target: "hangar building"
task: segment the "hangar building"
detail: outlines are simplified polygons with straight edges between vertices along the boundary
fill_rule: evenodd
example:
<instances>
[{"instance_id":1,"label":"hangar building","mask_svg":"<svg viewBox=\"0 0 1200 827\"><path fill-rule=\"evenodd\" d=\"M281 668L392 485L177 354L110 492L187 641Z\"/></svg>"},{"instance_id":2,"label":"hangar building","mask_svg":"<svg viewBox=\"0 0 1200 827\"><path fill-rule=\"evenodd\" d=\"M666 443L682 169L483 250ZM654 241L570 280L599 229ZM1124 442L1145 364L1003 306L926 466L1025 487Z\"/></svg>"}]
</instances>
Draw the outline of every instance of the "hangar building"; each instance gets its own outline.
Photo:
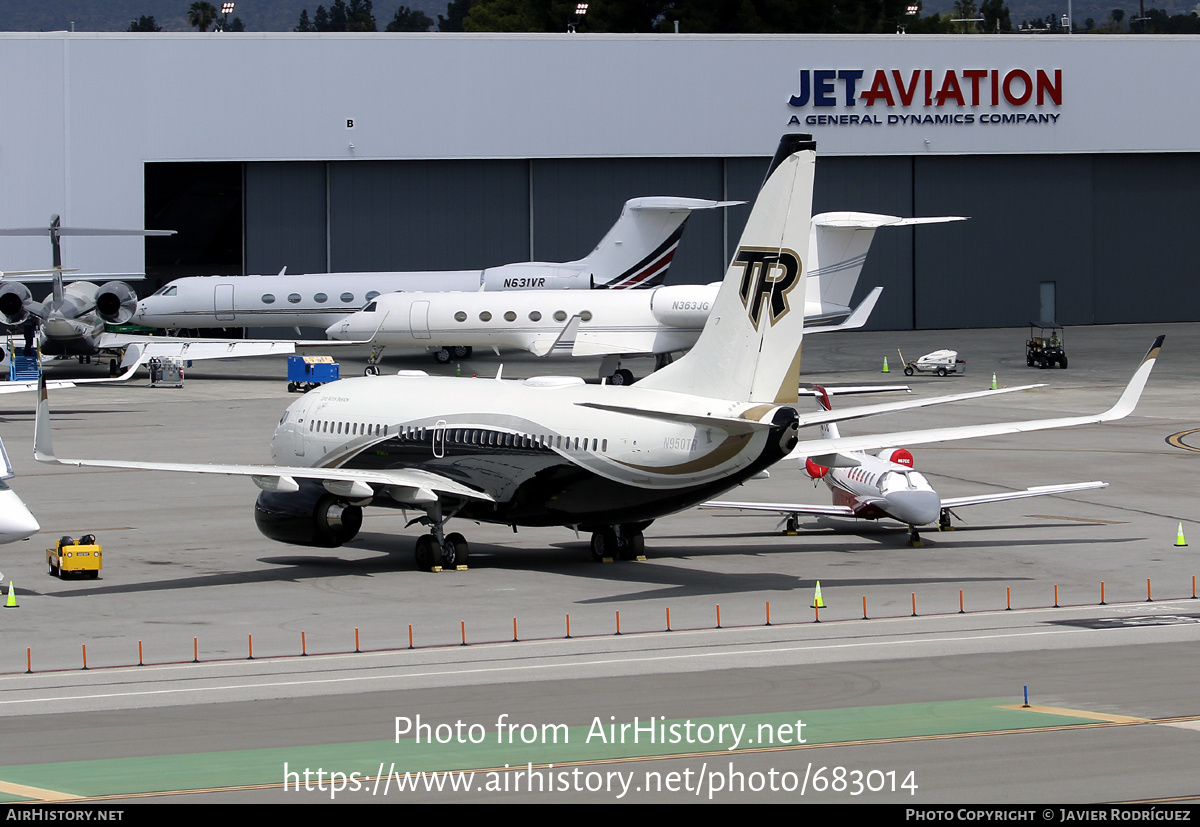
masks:
<instances>
[{"instance_id":1,"label":"hangar building","mask_svg":"<svg viewBox=\"0 0 1200 827\"><path fill-rule=\"evenodd\" d=\"M524 260L569 260L587 254L631 196L656 195L752 200L782 131L813 132L820 155L815 209L971 217L969 222L880 231L855 298L877 284L886 289L870 326L888 329L1012 326L1049 314L1066 324L1200 320L1195 228L1200 188L1200 44L1194 36L713 36L362 34L56 34L0 33L0 183L0 226L32 226L57 213L72 226L176 228L175 239L65 239L65 265L93 274L149 274L151 286L180 275L471 268ZM668 281L705 282L720 278L747 214L747 206L692 217ZM49 258L44 239L0 238L0 270L45 267Z\"/></svg>"}]
</instances>

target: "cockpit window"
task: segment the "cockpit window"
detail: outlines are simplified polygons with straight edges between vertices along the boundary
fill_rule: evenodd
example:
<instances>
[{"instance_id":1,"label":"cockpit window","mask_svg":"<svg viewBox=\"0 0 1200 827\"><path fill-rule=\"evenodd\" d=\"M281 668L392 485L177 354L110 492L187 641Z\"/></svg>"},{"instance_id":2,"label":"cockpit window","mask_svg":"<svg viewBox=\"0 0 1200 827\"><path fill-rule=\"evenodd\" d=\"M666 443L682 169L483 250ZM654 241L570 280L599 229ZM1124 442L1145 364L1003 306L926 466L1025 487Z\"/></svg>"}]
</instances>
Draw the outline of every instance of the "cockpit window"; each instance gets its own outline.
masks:
<instances>
[{"instance_id":1,"label":"cockpit window","mask_svg":"<svg viewBox=\"0 0 1200 827\"><path fill-rule=\"evenodd\" d=\"M159 296L175 296L177 293L177 287L173 285L166 285L158 290L152 295Z\"/></svg>"},{"instance_id":2,"label":"cockpit window","mask_svg":"<svg viewBox=\"0 0 1200 827\"><path fill-rule=\"evenodd\" d=\"M372 301L364 307L362 312L375 312L377 306L376 302Z\"/></svg>"}]
</instances>

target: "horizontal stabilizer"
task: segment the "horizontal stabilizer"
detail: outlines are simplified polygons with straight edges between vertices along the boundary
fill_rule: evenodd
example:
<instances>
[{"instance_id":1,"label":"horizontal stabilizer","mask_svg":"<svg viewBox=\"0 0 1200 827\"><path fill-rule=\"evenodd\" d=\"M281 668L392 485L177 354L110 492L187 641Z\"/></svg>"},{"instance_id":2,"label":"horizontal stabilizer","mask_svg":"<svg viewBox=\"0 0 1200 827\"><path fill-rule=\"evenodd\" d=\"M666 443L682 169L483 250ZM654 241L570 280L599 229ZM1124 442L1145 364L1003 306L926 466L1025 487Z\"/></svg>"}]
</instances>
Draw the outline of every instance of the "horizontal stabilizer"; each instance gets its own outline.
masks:
<instances>
[{"instance_id":1,"label":"horizontal stabilizer","mask_svg":"<svg viewBox=\"0 0 1200 827\"><path fill-rule=\"evenodd\" d=\"M1101 423L1118 420L1127 416L1134 410L1157 359L1164 337L1158 336L1115 404L1107 410L1097 414L1034 420L950 427L818 440L809 440L798 443L788 458L801 458L832 451L863 451L1001 435ZM827 418L834 411L820 411L815 416L824 418L816 421L833 421ZM888 406L869 406L850 410L862 411L884 408ZM954 397L941 397L928 402L951 401ZM813 423L801 414L801 426ZM908 403L895 403L902 407Z\"/></svg>"}]
</instances>

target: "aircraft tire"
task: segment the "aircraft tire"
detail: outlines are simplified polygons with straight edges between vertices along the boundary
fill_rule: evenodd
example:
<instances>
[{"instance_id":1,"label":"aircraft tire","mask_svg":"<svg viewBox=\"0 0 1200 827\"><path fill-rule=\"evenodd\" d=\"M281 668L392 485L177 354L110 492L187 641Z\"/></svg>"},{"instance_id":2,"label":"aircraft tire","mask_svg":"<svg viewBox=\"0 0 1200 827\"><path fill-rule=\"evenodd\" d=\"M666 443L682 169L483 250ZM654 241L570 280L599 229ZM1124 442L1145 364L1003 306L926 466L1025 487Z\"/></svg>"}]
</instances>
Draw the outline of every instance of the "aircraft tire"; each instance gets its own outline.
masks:
<instances>
[{"instance_id":1,"label":"aircraft tire","mask_svg":"<svg viewBox=\"0 0 1200 827\"><path fill-rule=\"evenodd\" d=\"M472 354L472 348L467 346L454 346L451 350L452 354L455 359L468 359Z\"/></svg>"},{"instance_id":2,"label":"aircraft tire","mask_svg":"<svg viewBox=\"0 0 1200 827\"><path fill-rule=\"evenodd\" d=\"M434 537L430 534L425 534L418 538L415 545L415 557L417 570L427 572L432 570L434 563Z\"/></svg>"},{"instance_id":3,"label":"aircraft tire","mask_svg":"<svg viewBox=\"0 0 1200 827\"><path fill-rule=\"evenodd\" d=\"M591 539L591 556L597 562L601 562L606 558L613 558L617 556L617 540L615 532L610 528L604 528L593 533Z\"/></svg>"},{"instance_id":4,"label":"aircraft tire","mask_svg":"<svg viewBox=\"0 0 1200 827\"><path fill-rule=\"evenodd\" d=\"M468 543L463 535L459 533L451 533L445 537L445 544L442 550L442 568L453 568L466 564L469 551Z\"/></svg>"},{"instance_id":5,"label":"aircraft tire","mask_svg":"<svg viewBox=\"0 0 1200 827\"><path fill-rule=\"evenodd\" d=\"M634 377L631 371L627 369L620 369L611 376L609 382L610 385L626 386L631 385L634 381Z\"/></svg>"},{"instance_id":6,"label":"aircraft tire","mask_svg":"<svg viewBox=\"0 0 1200 827\"><path fill-rule=\"evenodd\" d=\"M368 365L364 371L364 376L376 376L380 375L380 370L378 366L374 365Z\"/></svg>"},{"instance_id":7,"label":"aircraft tire","mask_svg":"<svg viewBox=\"0 0 1200 827\"><path fill-rule=\"evenodd\" d=\"M442 348L434 352L434 359L439 364L448 364L452 359L452 354L447 348Z\"/></svg>"},{"instance_id":8,"label":"aircraft tire","mask_svg":"<svg viewBox=\"0 0 1200 827\"><path fill-rule=\"evenodd\" d=\"M634 560L638 557L644 555L645 547L644 536L641 531L626 531L623 538L624 542L619 543L619 557L623 560Z\"/></svg>"}]
</instances>

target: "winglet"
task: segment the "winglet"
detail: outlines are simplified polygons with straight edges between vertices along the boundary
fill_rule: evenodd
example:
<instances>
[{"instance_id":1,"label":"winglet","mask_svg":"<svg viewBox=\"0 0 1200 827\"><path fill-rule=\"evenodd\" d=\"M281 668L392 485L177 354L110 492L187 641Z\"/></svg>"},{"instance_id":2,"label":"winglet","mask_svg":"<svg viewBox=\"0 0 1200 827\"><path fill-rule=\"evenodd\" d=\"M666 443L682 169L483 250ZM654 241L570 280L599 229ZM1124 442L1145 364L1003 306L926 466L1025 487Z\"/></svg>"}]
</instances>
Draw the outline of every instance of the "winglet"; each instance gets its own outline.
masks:
<instances>
[{"instance_id":1,"label":"winglet","mask_svg":"<svg viewBox=\"0 0 1200 827\"><path fill-rule=\"evenodd\" d=\"M556 338L552 341L544 339L534 342L530 348L530 352L539 357L545 357L559 347L575 341L582 318L580 314L574 314L562 329Z\"/></svg>"},{"instance_id":2,"label":"winglet","mask_svg":"<svg viewBox=\"0 0 1200 827\"><path fill-rule=\"evenodd\" d=\"M1099 421L1109 421L1123 418L1132 413L1138 402L1157 359L1166 335L1161 335L1157 337L1120 397L1113 407L1103 414Z\"/></svg>"},{"instance_id":3,"label":"winglet","mask_svg":"<svg viewBox=\"0 0 1200 827\"><path fill-rule=\"evenodd\" d=\"M35 423L34 444L34 456L37 461L42 462L56 463L57 459L54 455L52 444L48 395L45 378L43 374L38 381L38 398Z\"/></svg>"},{"instance_id":4,"label":"winglet","mask_svg":"<svg viewBox=\"0 0 1200 827\"><path fill-rule=\"evenodd\" d=\"M882 286L876 286L863 300L841 323L811 327L806 329L806 334L858 329L865 325L874 309L883 288Z\"/></svg>"}]
</instances>

